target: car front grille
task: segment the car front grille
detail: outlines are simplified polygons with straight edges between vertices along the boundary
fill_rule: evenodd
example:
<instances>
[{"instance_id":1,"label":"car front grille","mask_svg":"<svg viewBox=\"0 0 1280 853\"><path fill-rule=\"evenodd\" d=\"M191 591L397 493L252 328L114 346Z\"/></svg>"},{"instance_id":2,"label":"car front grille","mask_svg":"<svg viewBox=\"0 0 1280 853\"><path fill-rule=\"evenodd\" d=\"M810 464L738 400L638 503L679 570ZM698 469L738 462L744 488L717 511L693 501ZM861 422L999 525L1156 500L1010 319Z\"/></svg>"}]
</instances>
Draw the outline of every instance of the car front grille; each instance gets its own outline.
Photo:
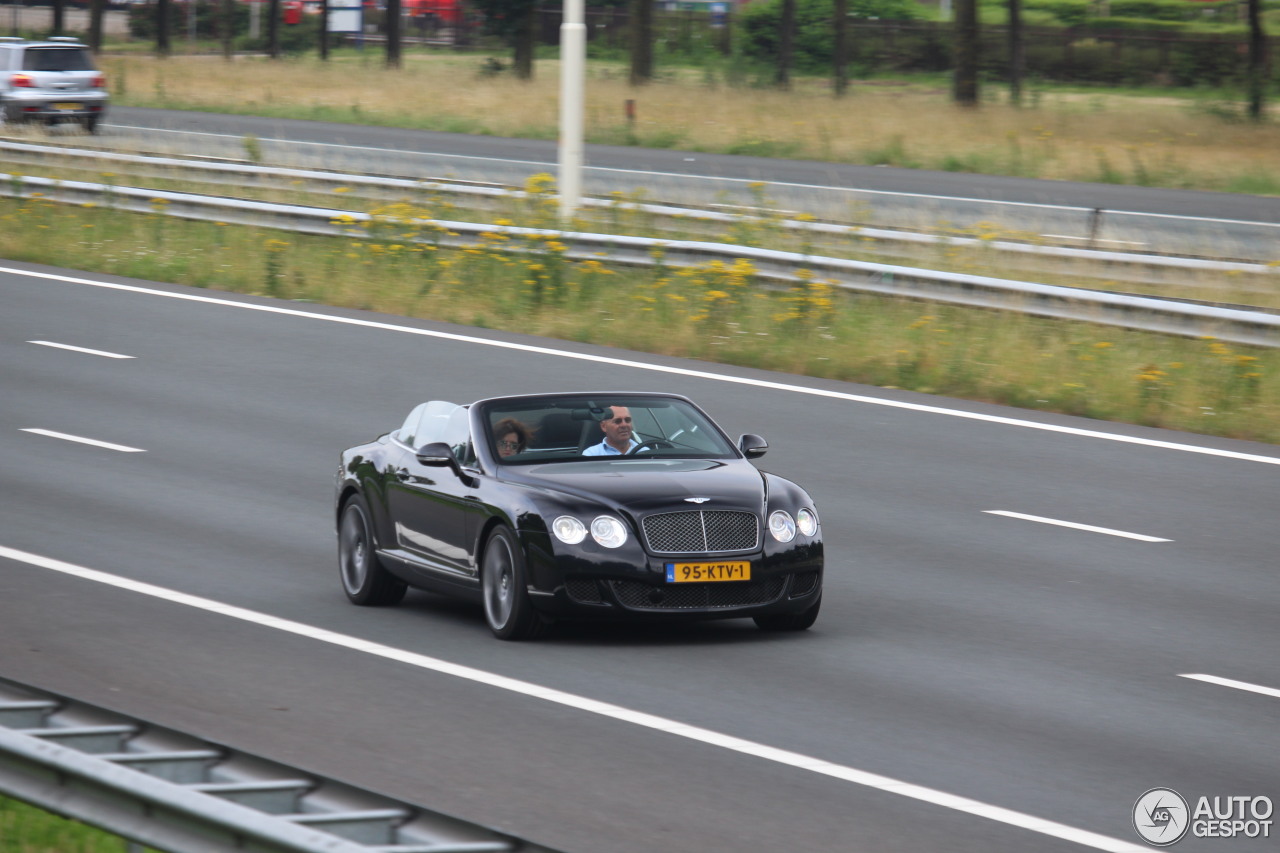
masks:
<instances>
[{"instance_id":1,"label":"car front grille","mask_svg":"<svg viewBox=\"0 0 1280 853\"><path fill-rule=\"evenodd\" d=\"M610 586L618 601L628 609L655 611L671 611L716 608L729 608L771 603L782 595L787 581L787 575L778 575L760 581L740 582L723 582L657 585L634 581L611 581Z\"/></svg>"},{"instance_id":2,"label":"car front grille","mask_svg":"<svg viewBox=\"0 0 1280 853\"><path fill-rule=\"evenodd\" d=\"M759 525L756 515L747 512L708 510L704 511L685 511L651 515L643 519L642 524L649 549L654 553L674 554L679 553L710 553L754 550L759 545Z\"/></svg>"}]
</instances>

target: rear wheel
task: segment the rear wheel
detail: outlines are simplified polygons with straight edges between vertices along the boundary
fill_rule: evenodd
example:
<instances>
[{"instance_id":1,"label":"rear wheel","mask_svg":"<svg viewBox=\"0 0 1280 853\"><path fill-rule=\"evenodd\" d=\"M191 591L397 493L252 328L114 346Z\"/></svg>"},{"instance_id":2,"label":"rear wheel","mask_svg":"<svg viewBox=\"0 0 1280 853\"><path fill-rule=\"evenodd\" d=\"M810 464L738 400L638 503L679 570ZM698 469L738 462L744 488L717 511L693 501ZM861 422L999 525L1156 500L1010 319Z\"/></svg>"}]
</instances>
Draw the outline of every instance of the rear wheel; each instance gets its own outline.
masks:
<instances>
[{"instance_id":1,"label":"rear wheel","mask_svg":"<svg viewBox=\"0 0 1280 853\"><path fill-rule=\"evenodd\" d=\"M83 126L88 133L93 134L97 132L99 117L95 115L85 117L82 121Z\"/></svg>"},{"instance_id":2,"label":"rear wheel","mask_svg":"<svg viewBox=\"0 0 1280 853\"><path fill-rule=\"evenodd\" d=\"M338 541L340 575L346 596L355 604L370 606L394 605L404 598L407 588L406 584L385 570L377 557L366 503L362 497L355 495L345 504L340 518Z\"/></svg>"},{"instance_id":3,"label":"rear wheel","mask_svg":"<svg viewBox=\"0 0 1280 853\"><path fill-rule=\"evenodd\" d=\"M815 622L820 611L821 596L807 609L798 613L790 614L772 614L753 617L754 622L760 629L768 631L799 631L809 629Z\"/></svg>"},{"instance_id":4,"label":"rear wheel","mask_svg":"<svg viewBox=\"0 0 1280 853\"><path fill-rule=\"evenodd\" d=\"M527 573L523 554L514 535L508 528L500 526L494 529L487 542L481 566L481 584L486 622L495 636L504 640L532 639L544 633L547 623L533 608L527 592Z\"/></svg>"}]
</instances>

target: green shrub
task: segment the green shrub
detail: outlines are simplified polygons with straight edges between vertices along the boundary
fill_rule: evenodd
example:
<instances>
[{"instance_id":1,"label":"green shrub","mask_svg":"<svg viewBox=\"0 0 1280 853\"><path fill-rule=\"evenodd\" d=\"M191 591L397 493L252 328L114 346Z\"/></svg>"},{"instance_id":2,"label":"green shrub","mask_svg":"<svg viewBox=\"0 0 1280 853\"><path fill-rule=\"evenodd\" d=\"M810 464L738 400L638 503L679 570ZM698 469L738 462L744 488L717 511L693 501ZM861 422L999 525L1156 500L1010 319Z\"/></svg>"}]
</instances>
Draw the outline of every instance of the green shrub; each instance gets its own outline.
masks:
<instances>
[{"instance_id":1,"label":"green shrub","mask_svg":"<svg viewBox=\"0 0 1280 853\"><path fill-rule=\"evenodd\" d=\"M1082 24L1088 19L1092 5L1091 0L1027 0L1026 9L1031 10L1042 10L1051 13L1055 20L1066 26L1077 26Z\"/></svg>"},{"instance_id":2,"label":"green shrub","mask_svg":"<svg viewBox=\"0 0 1280 853\"><path fill-rule=\"evenodd\" d=\"M1112 16L1124 18L1141 18L1164 21L1184 21L1197 20L1220 11L1232 10L1236 0L1109 0L1109 11Z\"/></svg>"},{"instance_id":3,"label":"green shrub","mask_svg":"<svg viewBox=\"0 0 1280 853\"><path fill-rule=\"evenodd\" d=\"M796 33L793 45L794 70L804 73L825 73L830 70L834 49L832 21L834 8L832 0L796 0ZM743 7L739 15L744 55L751 59L772 63L778 59L781 0L764 0ZM919 7L913 0L849 0L849 14L851 18L889 20L919 20L922 16Z\"/></svg>"},{"instance_id":4,"label":"green shrub","mask_svg":"<svg viewBox=\"0 0 1280 853\"><path fill-rule=\"evenodd\" d=\"M156 35L157 6L153 1L143 4L133 4L128 7L128 24L130 34L135 38L152 41ZM196 7L196 38L212 39L220 37L222 32L222 3L198 0ZM189 32L188 10L185 4L174 1L169 4L169 33L171 39L184 38ZM233 35L240 35L248 31L250 12L247 3L235 2L232 11Z\"/></svg>"},{"instance_id":5,"label":"green shrub","mask_svg":"<svg viewBox=\"0 0 1280 853\"><path fill-rule=\"evenodd\" d=\"M1129 31L1174 33L1187 31L1190 26L1187 22L1174 20L1156 20L1144 18L1107 17L1091 19L1085 22L1082 27L1087 31L1096 32L1117 31L1122 30Z\"/></svg>"}]
</instances>

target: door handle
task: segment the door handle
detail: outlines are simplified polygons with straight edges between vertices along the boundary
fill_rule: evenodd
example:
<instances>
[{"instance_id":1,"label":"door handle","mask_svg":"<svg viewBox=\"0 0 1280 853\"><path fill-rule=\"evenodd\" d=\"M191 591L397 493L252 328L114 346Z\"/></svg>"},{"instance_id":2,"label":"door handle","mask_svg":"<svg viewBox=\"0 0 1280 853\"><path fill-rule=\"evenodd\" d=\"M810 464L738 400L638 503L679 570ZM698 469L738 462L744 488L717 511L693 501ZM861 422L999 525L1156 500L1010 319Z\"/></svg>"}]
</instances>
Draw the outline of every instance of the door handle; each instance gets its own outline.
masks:
<instances>
[{"instance_id":1,"label":"door handle","mask_svg":"<svg viewBox=\"0 0 1280 853\"><path fill-rule=\"evenodd\" d=\"M407 468L399 468L394 473L397 479L402 482L406 482L413 478Z\"/></svg>"}]
</instances>

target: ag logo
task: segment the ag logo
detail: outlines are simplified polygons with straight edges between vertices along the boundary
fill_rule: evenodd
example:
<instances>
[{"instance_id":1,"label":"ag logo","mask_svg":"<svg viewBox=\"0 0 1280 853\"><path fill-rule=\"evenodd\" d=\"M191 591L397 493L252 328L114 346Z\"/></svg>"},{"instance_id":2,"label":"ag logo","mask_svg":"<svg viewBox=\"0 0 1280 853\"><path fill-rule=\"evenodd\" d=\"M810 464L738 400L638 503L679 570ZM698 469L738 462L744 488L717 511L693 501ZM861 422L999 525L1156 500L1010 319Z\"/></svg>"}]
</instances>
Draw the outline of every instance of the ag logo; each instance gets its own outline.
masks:
<instances>
[{"instance_id":1,"label":"ag logo","mask_svg":"<svg viewBox=\"0 0 1280 853\"><path fill-rule=\"evenodd\" d=\"M1153 788L1142 795L1135 803L1132 817L1134 826L1139 835L1149 844L1162 847L1177 843L1186 833L1190 823L1190 814L1186 800L1174 790L1167 788Z\"/></svg>"}]
</instances>

